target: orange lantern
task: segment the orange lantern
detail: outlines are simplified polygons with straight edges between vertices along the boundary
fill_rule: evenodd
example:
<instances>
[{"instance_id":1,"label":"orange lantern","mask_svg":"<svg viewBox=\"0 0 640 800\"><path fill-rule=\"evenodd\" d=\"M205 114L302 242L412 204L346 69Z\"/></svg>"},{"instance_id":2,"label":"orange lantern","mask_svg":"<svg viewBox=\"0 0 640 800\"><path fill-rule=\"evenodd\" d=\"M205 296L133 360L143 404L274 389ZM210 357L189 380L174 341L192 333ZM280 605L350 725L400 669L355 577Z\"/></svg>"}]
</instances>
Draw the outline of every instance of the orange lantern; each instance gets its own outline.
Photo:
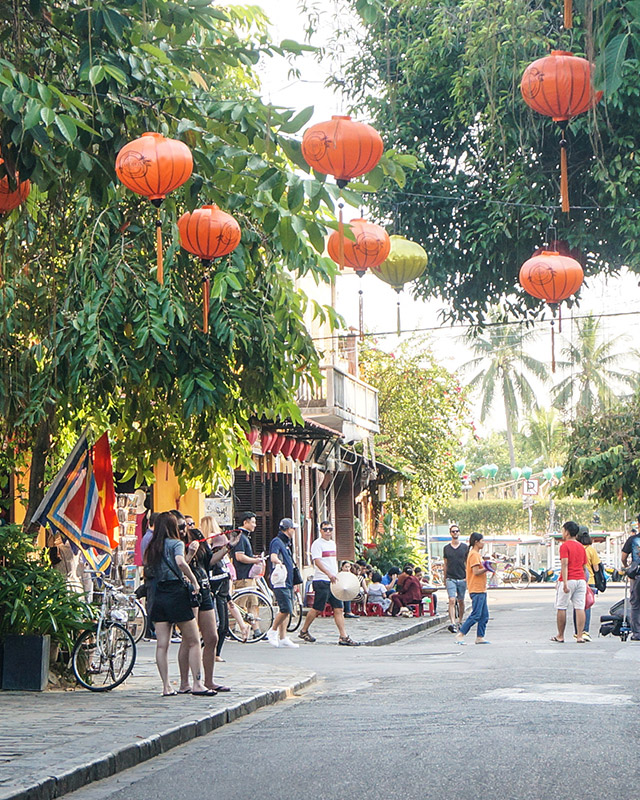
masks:
<instances>
[{"instance_id":1,"label":"orange lantern","mask_svg":"<svg viewBox=\"0 0 640 800\"><path fill-rule=\"evenodd\" d=\"M161 233L160 206L165 196L185 183L192 174L193 160L190 150L183 142L165 137L159 133L147 132L137 139L125 145L118 153L115 167L118 178L130 190L149 199L157 209L156 230L157 264L157 279L162 285L163 276L162 237Z\"/></svg>"},{"instance_id":2,"label":"orange lantern","mask_svg":"<svg viewBox=\"0 0 640 800\"><path fill-rule=\"evenodd\" d=\"M241 229L234 217L219 209L215 204L211 204L182 215L178 222L178 227L181 246L189 252L199 257L205 269L203 280L203 332L208 334L209 303L210 299L210 282L209 269L214 259L227 255L237 247L241 238Z\"/></svg>"},{"instance_id":3,"label":"orange lantern","mask_svg":"<svg viewBox=\"0 0 640 800\"><path fill-rule=\"evenodd\" d=\"M19 181L19 177L16 173L17 188L11 191L8 177L6 175L0 179L0 214L5 214L10 212L22 204L30 194L30 184L29 180ZM0 158L0 165L4 164L4 159Z\"/></svg>"},{"instance_id":4,"label":"orange lantern","mask_svg":"<svg viewBox=\"0 0 640 800\"><path fill-rule=\"evenodd\" d=\"M520 269L519 280L526 292L534 297L545 300L551 307L554 317L560 303L575 293L582 285L584 278L583 268L576 259L563 255L556 251L543 251L524 263ZM552 342L552 371L555 372L555 343L554 318L551 322Z\"/></svg>"},{"instance_id":5,"label":"orange lantern","mask_svg":"<svg viewBox=\"0 0 640 800\"><path fill-rule=\"evenodd\" d=\"M534 110L557 121L561 129L561 193L562 209L565 213L570 211L569 199L566 131L569 120L593 108L602 96L602 92L596 92L593 86L594 65L585 59L564 51L552 51L550 55L536 60L526 68L521 81L521 91L524 101Z\"/></svg>"},{"instance_id":6,"label":"orange lantern","mask_svg":"<svg viewBox=\"0 0 640 800\"><path fill-rule=\"evenodd\" d=\"M350 229L355 238L353 241L344 237L344 233L340 231L334 231L329 238L327 247L329 256L342 266L341 262L355 270L359 277L363 276L367 269L377 267L386 259L390 252L391 246L390 237L382 227L362 219L354 219L349 224ZM359 315L360 337L363 338L363 290L359 289Z\"/></svg>"},{"instance_id":7,"label":"orange lantern","mask_svg":"<svg viewBox=\"0 0 640 800\"><path fill-rule=\"evenodd\" d=\"M320 173L333 175L339 188L344 189L349 181L370 171L377 165L384 151L383 141L378 132L368 124L353 121L350 116L333 116L331 121L315 124L304 132L302 144L302 154L307 164ZM339 230L342 234L343 216L342 218L343 203L339 202ZM345 265L340 251L338 262L341 269Z\"/></svg>"}]
</instances>

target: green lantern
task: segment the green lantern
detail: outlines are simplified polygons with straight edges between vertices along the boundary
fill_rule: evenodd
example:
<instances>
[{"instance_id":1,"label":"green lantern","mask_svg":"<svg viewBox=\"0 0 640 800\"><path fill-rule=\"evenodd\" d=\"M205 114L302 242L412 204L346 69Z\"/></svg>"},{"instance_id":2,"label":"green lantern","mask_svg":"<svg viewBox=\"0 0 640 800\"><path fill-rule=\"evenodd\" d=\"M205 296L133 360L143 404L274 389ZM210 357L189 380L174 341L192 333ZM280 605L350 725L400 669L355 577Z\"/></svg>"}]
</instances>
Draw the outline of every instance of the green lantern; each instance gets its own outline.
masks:
<instances>
[{"instance_id":1,"label":"green lantern","mask_svg":"<svg viewBox=\"0 0 640 800\"><path fill-rule=\"evenodd\" d=\"M552 469L547 467L543 471L543 475L545 479L545 480L550 481L553 479L553 471Z\"/></svg>"},{"instance_id":2,"label":"green lantern","mask_svg":"<svg viewBox=\"0 0 640 800\"><path fill-rule=\"evenodd\" d=\"M496 464L492 463L493 464L488 465L488 475L493 479L495 478L498 472L499 468Z\"/></svg>"},{"instance_id":3,"label":"green lantern","mask_svg":"<svg viewBox=\"0 0 640 800\"><path fill-rule=\"evenodd\" d=\"M528 466L524 466L522 469L522 476L525 480L529 480L531 478L532 472L532 468Z\"/></svg>"},{"instance_id":4,"label":"green lantern","mask_svg":"<svg viewBox=\"0 0 640 800\"><path fill-rule=\"evenodd\" d=\"M377 277L392 286L399 295L403 288L405 283L415 280L423 274L428 262L428 255L421 245L398 235L390 235L391 247L390 252L386 260L377 267L371 268L371 272ZM400 301L398 297L397 306L397 334L401 334L400 309Z\"/></svg>"},{"instance_id":5,"label":"green lantern","mask_svg":"<svg viewBox=\"0 0 640 800\"><path fill-rule=\"evenodd\" d=\"M455 462L454 466L459 475L461 475L465 468L466 462L464 459L462 459L456 462Z\"/></svg>"},{"instance_id":6,"label":"green lantern","mask_svg":"<svg viewBox=\"0 0 640 800\"><path fill-rule=\"evenodd\" d=\"M522 474L522 470L517 467L515 467L511 469L510 473L513 480L515 481L519 480Z\"/></svg>"},{"instance_id":7,"label":"green lantern","mask_svg":"<svg viewBox=\"0 0 640 800\"><path fill-rule=\"evenodd\" d=\"M557 480L561 479L564 471L562 466L557 466L553 468L553 472L554 476Z\"/></svg>"},{"instance_id":8,"label":"green lantern","mask_svg":"<svg viewBox=\"0 0 640 800\"><path fill-rule=\"evenodd\" d=\"M478 470L481 476L486 478L488 476L489 472L489 465L486 464L482 466Z\"/></svg>"}]
</instances>

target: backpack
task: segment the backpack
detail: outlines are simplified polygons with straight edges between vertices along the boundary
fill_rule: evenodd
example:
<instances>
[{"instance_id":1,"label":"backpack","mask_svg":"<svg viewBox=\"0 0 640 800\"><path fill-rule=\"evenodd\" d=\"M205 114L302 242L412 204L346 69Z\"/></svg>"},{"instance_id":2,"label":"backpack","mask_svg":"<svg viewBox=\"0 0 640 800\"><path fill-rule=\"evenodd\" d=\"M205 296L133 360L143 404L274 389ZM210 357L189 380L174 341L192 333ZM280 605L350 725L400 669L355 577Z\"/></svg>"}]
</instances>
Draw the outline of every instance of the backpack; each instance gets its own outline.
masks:
<instances>
[{"instance_id":1,"label":"backpack","mask_svg":"<svg viewBox=\"0 0 640 800\"><path fill-rule=\"evenodd\" d=\"M601 561L597 567L593 569L594 578L594 582L596 589L600 592L604 592L606 589L607 583L603 565Z\"/></svg>"}]
</instances>

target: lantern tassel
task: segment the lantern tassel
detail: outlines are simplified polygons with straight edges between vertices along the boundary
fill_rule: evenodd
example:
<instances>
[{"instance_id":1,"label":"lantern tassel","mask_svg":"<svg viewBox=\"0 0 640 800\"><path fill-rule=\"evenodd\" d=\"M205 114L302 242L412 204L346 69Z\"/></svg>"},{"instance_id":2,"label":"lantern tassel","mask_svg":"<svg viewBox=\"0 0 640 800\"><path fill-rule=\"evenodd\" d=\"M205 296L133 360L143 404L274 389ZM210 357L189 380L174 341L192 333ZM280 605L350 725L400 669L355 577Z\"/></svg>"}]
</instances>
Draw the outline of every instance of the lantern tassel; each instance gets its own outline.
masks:
<instances>
[{"instance_id":1,"label":"lantern tassel","mask_svg":"<svg viewBox=\"0 0 640 800\"><path fill-rule=\"evenodd\" d=\"M555 322L553 319L551 322L551 347L552 369L552 373L555 373L556 369L555 352Z\"/></svg>"},{"instance_id":2,"label":"lantern tassel","mask_svg":"<svg viewBox=\"0 0 640 800\"><path fill-rule=\"evenodd\" d=\"M569 195L568 174L567 145L567 141L565 137L565 131L563 128L562 137L560 143L561 153L560 151L561 169L561 182L560 186L562 210L565 213L569 213L570 209Z\"/></svg>"},{"instance_id":3,"label":"lantern tassel","mask_svg":"<svg viewBox=\"0 0 640 800\"><path fill-rule=\"evenodd\" d=\"M401 318L400 303L400 299L398 299L397 302L397 335L400 336L401 334Z\"/></svg>"},{"instance_id":4,"label":"lantern tassel","mask_svg":"<svg viewBox=\"0 0 640 800\"><path fill-rule=\"evenodd\" d=\"M561 305L558 305L558 323L559 321L558 328L558 332L562 334L562 322L561 309Z\"/></svg>"},{"instance_id":5,"label":"lantern tassel","mask_svg":"<svg viewBox=\"0 0 640 800\"><path fill-rule=\"evenodd\" d=\"M361 288L359 291L359 326L360 342L364 342L364 310L363 291Z\"/></svg>"},{"instance_id":6,"label":"lantern tassel","mask_svg":"<svg viewBox=\"0 0 640 800\"><path fill-rule=\"evenodd\" d=\"M157 210L156 227L156 240L157 262L157 281L162 285L164 281L163 266L162 232L160 214L160 210L159 206Z\"/></svg>"},{"instance_id":7,"label":"lantern tassel","mask_svg":"<svg viewBox=\"0 0 640 800\"><path fill-rule=\"evenodd\" d=\"M341 271L344 270L344 234L343 215L343 211L344 203L340 202L338 208L339 206L339 225L338 229L339 235L339 267Z\"/></svg>"},{"instance_id":8,"label":"lantern tassel","mask_svg":"<svg viewBox=\"0 0 640 800\"><path fill-rule=\"evenodd\" d=\"M208 335L209 329L209 321L210 299L210 280L208 272L204 274L203 283L203 332Z\"/></svg>"},{"instance_id":9,"label":"lantern tassel","mask_svg":"<svg viewBox=\"0 0 640 800\"><path fill-rule=\"evenodd\" d=\"M564 0L564 28L569 29L573 27L572 4L572 0Z\"/></svg>"}]
</instances>

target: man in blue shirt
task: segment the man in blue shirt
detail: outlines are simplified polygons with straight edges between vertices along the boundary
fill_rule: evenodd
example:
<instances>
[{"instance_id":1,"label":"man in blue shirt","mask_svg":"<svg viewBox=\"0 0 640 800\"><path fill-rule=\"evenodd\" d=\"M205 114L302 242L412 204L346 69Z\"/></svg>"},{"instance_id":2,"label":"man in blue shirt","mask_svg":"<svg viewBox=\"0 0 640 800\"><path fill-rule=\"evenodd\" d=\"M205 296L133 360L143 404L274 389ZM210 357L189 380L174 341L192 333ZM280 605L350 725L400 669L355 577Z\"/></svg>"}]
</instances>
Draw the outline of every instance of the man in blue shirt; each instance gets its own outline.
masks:
<instances>
[{"instance_id":1,"label":"man in blue shirt","mask_svg":"<svg viewBox=\"0 0 640 800\"><path fill-rule=\"evenodd\" d=\"M630 620L632 632L631 640L636 641L640 641L640 577L630 578ZM635 564L640 564L640 535L638 532L638 526L634 526L628 538L622 548L622 564L624 568L630 567ZM640 515L637 520L640 524ZM628 562L630 557L631 563Z\"/></svg>"},{"instance_id":2,"label":"man in blue shirt","mask_svg":"<svg viewBox=\"0 0 640 800\"><path fill-rule=\"evenodd\" d=\"M275 617L273 625L267 634L267 640L275 647L299 648L298 644L291 641L287 634L287 626L289 618L293 611L293 582L294 564L291 549L291 541L297 526L290 518L283 518L280 523L278 535L270 542L270 560L272 568L271 579L272 587L278 604L279 610Z\"/></svg>"}]
</instances>

